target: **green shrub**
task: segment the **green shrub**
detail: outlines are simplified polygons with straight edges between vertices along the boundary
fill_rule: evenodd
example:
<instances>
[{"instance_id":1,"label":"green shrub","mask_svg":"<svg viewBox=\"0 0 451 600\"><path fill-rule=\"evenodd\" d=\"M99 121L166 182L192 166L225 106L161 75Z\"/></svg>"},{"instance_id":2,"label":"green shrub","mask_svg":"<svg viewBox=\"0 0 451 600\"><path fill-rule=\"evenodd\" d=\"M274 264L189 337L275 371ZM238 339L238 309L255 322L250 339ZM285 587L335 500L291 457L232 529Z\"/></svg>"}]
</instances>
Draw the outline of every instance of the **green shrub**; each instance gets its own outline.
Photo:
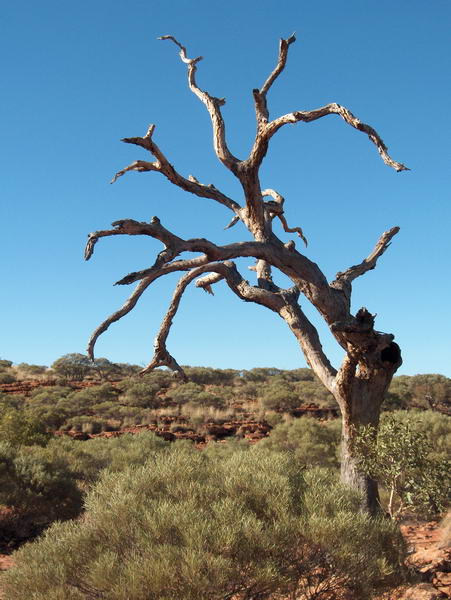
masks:
<instances>
[{"instance_id":1,"label":"green shrub","mask_svg":"<svg viewBox=\"0 0 451 600\"><path fill-rule=\"evenodd\" d=\"M1 407L0 414L0 441L9 443L13 446L28 445L38 445L45 446L50 436L46 430L46 424L40 419L31 413L11 406Z\"/></svg>"},{"instance_id":2,"label":"green shrub","mask_svg":"<svg viewBox=\"0 0 451 600\"><path fill-rule=\"evenodd\" d=\"M281 412L287 412L299 406L301 402L292 384L287 382L282 377L274 377L266 388L261 399L262 406L266 409Z\"/></svg>"},{"instance_id":3,"label":"green shrub","mask_svg":"<svg viewBox=\"0 0 451 600\"><path fill-rule=\"evenodd\" d=\"M127 388L126 393L121 397L121 401L126 404L134 407L155 408L160 404L156 394L159 392L160 388L157 383L137 382Z\"/></svg>"},{"instance_id":4,"label":"green shrub","mask_svg":"<svg viewBox=\"0 0 451 600\"><path fill-rule=\"evenodd\" d=\"M79 521L54 524L37 542L25 546L16 554L17 566L3 575L2 584L10 600L27 599L32 588L34 600L105 598L109 600L222 600L226 598L267 598L276 593L313 600L333 600L341 589L353 591L360 600L368 598L371 592L398 576L402 549L396 529L390 522L383 523L355 513L359 501L324 473L309 475L308 483L290 456L256 447L244 451L199 453L184 444L174 443L166 452L154 454L142 467L129 467L119 474L107 471L87 497L85 517Z\"/></svg>"},{"instance_id":5,"label":"green shrub","mask_svg":"<svg viewBox=\"0 0 451 600\"><path fill-rule=\"evenodd\" d=\"M406 411L403 410L392 413L391 417L398 422L409 426L411 430L419 433L427 438L428 456L438 461L443 460L447 460L451 455L451 420L449 416L431 410L421 411L410 410ZM382 420L383 423L391 418L387 415L383 415Z\"/></svg>"},{"instance_id":6,"label":"green shrub","mask_svg":"<svg viewBox=\"0 0 451 600\"><path fill-rule=\"evenodd\" d=\"M392 518L396 519L408 510L421 515L432 515L444 512L451 502L451 460L434 455L434 449L427 427L423 422L396 413L392 416L384 418L377 433L374 428L369 426L361 428L355 440L354 450L360 462L362 470L375 479L389 491L389 498L387 510Z\"/></svg>"},{"instance_id":7,"label":"green shrub","mask_svg":"<svg viewBox=\"0 0 451 600\"><path fill-rule=\"evenodd\" d=\"M216 369L205 367L184 367L185 372L189 380L195 383L203 385L221 385L228 386L233 385L234 381L238 374L237 371L230 369Z\"/></svg>"},{"instance_id":8,"label":"green shrub","mask_svg":"<svg viewBox=\"0 0 451 600\"><path fill-rule=\"evenodd\" d=\"M94 364L88 356L77 353L71 353L63 356L58 359L52 364L52 368L55 373L68 380L83 380L88 374L92 372L94 368Z\"/></svg>"},{"instance_id":9,"label":"green shrub","mask_svg":"<svg viewBox=\"0 0 451 600\"><path fill-rule=\"evenodd\" d=\"M125 434L111 439L98 438L82 442L75 441L65 436L52 439L46 450L51 458L62 457L68 464L76 479L86 487L98 479L102 470L108 467L110 471L119 472L133 465L143 465L152 455L168 450L170 443L150 432L143 432L138 435Z\"/></svg>"},{"instance_id":10,"label":"green shrub","mask_svg":"<svg viewBox=\"0 0 451 600\"><path fill-rule=\"evenodd\" d=\"M171 390L168 394L172 400L178 404L182 405L191 402L195 402L198 395L202 393L204 390L203 386L193 382L189 382L182 384Z\"/></svg>"},{"instance_id":11,"label":"green shrub","mask_svg":"<svg viewBox=\"0 0 451 600\"><path fill-rule=\"evenodd\" d=\"M0 445L0 504L17 509L25 516L33 516L34 521L42 525L47 524L56 519L65 519L74 517L80 512L82 505L82 496L76 485L74 476L66 460L62 457L54 456L50 458L45 448L29 447L16 448L2 441Z\"/></svg>"},{"instance_id":12,"label":"green shrub","mask_svg":"<svg viewBox=\"0 0 451 600\"><path fill-rule=\"evenodd\" d=\"M339 461L339 449L341 425L338 420L334 421L320 422L310 417L302 417L286 423L282 423L275 426L268 438L263 439L259 444L273 450L290 452L297 464L302 464L309 467L314 466L323 466L338 467Z\"/></svg>"}]
</instances>

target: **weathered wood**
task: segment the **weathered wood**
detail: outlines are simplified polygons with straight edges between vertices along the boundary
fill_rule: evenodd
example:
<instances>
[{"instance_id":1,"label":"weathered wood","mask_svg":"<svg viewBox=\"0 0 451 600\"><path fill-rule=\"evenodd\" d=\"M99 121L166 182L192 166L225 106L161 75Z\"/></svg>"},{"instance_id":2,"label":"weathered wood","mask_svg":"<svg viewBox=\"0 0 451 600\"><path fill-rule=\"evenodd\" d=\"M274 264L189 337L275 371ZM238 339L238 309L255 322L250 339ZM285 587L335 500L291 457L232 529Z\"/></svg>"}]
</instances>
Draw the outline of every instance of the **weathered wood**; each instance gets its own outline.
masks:
<instances>
[{"instance_id":1,"label":"weathered wood","mask_svg":"<svg viewBox=\"0 0 451 600\"><path fill-rule=\"evenodd\" d=\"M218 202L235 213L226 230L241 220L254 240L219 246L203 238L184 240L164 227L156 216L148 223L126 219L113 223L113 229L97 231L89 235L84 258L90 259L99 238L120 235L147 235L161 241L164 247L151 267L127 275L116 283L122 285L139 282L137 287L123 306L104 321L91 336L88 351L92 358L97 339L110 325L130 312L149 285L167 273L186 272L179 281L154 343L154 356L143 373L164 364L184 376L183 370L166 348L168 336L185 290L196 279L196 286L212 294L212 286L223 280L239 299L264 306L281 316L295 336L307 362L325 386L334 396L341 410L343 426L342 480L363 493L362 507L373 512L377 507L377 486L359 471L352 449L353 436L359 427L367 424L378 425L381 404L391 379L402 361L400 349L394 341L394 336L374 330L375 317L362 307L354 316L351 312L352 281L374 268L400 227L395 227L383 233L372 252L362 262L339 273L330 284L318 266L298 251L292 239L285 243L273 233L273 220L279 218L286 233L295 233L308 245L301 227L289 227L284 212L284 197L272 188L262 190L259 181L259 170L271 139L283 125L312 121L331 114L338 114L346 123L368 135L385 163L397 171L408 170L404 165L393 160L379 134L370 126L362 122L345 107L333 103L312 111L294 111L270 121L266 95L285 67L290 46L295 40L294 35L280 42L277 64L260 89L253 90L257 124L255 140L249 155L245 160L238 159L229 151L221 108L225 101L199 88L196 81L197 66L202 57L188 58L186 49L174 36L164 36L158 39L170 40L180 48L180 57L187 66L189 87L207 108L212 124L214 149L219 160L242 184L245 202L243 206L212 185L203 185L192 174L186 178L177 172L153 139L155 126L151 125L144 137L124 138L124 142L137 145L149 151L156 160L152 162L138 160L118 172L113 181L130 171L161 173L173 184L192 194ZM323 350L317 330L302 311L299 300L301 294L314 305L329 327L332 334L346 353L339 370L333 367ZM241 276L232 260L241 257L255 258L256 285L252 285ZM275 267L291 279L293 288L282 289L273 282L272 271ZM190 259L176 260L182 252L202 253Z\"/></svg>"}]
</instances>

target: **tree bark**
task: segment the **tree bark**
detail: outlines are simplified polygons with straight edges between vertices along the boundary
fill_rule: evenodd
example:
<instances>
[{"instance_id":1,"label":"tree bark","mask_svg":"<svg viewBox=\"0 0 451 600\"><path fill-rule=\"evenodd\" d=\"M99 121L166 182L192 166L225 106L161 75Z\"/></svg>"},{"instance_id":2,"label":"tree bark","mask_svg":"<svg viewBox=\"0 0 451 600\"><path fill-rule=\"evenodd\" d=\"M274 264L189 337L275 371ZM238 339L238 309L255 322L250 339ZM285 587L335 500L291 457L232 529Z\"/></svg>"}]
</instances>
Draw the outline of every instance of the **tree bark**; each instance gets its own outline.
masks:
<instances>
[{"instance_id":1,"label":"tree bark","mask_svg":"<svg viewBox=\"0 0 451 600\"><path fill-rule=\"evenodd\" d=\"M396 226L382 234L372 252L361 262L336 275L330 284L319 267L296 249L294 239L285 243L273 233L273 220L279 218L285 233L296 233L307 247L307 240L301 227L290 227L284 214L284 197L277 191L270 188L261 190L259 171L273 135L287 124L306 123L334 114L340 116L346 124L367 135L386 165L397 171L409 170L404 165L393 160L383 140L373 128L361 121L345 107L334 103L309 111L294 111L270 121L266 95L285 67L289 48L295 41L294 35L280 42L277 64L260 89L253 89L257 130L250 154L245 160L238 159L229 149L226 138L226 129L221 109L226 100L211 95L196 83L197 66L203 57L189 59L186 48L171 35L160 37L179 46L181 59L187 66L189 88L205 106L210 116L213 132L213 147L218 159L240 182L245 200L243 205L226 195L212 184L202 184L192 174L185 178L174 167L153 139L155 126L151 125L143 137L123 138L124 142L144 148L155 158L153 162L138 160L116 173L113 182L130 171L160 173L176 186L198 197L213 200L232 212L234 217L224 229L230 229L240 220L253 237L252 241L240 242L219 246L204 238L183 239L162 226L159 218L153 217L149 223L125 219L113 223L113 229L97 231L89 235L84 258L90 259L99 238L120 235L147 235L159 240L164 246L151 267L131 272L116 283L123 286L138 281L136 289L122 307L103 321L91 336L87 353L93 359L96 340L114 322L122 318L132 310L148 286L164 275L175 272L185 273L178 282L171 302L154 343L154 356L143 372L162 366L168 366L184 377L183 370L166 348L167 338L184 292L189 284L197 277L196 286L212 294L212 285L224 280L239 299L265 306L280 316L287 324L296 338L308 364L339 404L343 418L342 441L342 481L362 493L362 508L373 513L378 509L377 485L360 472L357 460L353 453L353 441L356 431L363 425L378 425L381 404L391 379L401 363L401 354L392 334L381 333L374 329L375 317L362 307L354 316L351 312L352 282L373 268L400 229ZM321 314L339 345L345 350L345 357L339 370L334 369L323 350L317 330L304 313L298 301L302 294ZM256 263L251 268L257 275L256 285L251 285L238 271L232 259L245 257L255 259ZM278 269L292 281L293 288L283 289L274 284L272 269ZM177 259L184 252L202 253L190 259Z\"/></svg>"},{"instance_id":2,"label":"tree bark","mask_svg":"<svg viewBox=\"0 0 451 600\"><path fill-rule=\"evenodd\" d=\"M373 356L364 358L380 363L369 368L362 363L356 367L356 371L353 376L346 384L337 385L335 390L336 398L342 413L341 462L341 480L345 484L360 492L362 496L361 509L375 515L380 511L380 504L377 483L360 470L358 458L354 452L354 443L355 437L361 427L370 425L378 430L381 408L385 394L396 370L402 362L401 355L398 345L393 342L379 354L379 358ZM344 362L344 370L354 367L348 356Z\"/></svg>"}]
</instances>

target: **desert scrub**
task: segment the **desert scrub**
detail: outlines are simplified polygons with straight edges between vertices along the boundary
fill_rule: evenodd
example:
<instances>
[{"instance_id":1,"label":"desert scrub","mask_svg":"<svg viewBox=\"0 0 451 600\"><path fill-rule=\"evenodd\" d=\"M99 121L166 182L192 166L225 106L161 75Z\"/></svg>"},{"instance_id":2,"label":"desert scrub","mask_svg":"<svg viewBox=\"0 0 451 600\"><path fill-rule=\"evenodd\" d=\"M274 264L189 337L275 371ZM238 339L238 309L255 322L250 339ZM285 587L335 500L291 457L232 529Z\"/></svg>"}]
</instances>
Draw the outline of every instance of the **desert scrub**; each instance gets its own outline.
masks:
<instances>
[{"instance_id":1,"label":"desert scrub","mask_svg":"<svg viewBox=\"0 0 451 600\"><path fill-rule=\"evenodd\" d=\"M309 467L318 466L338 467L339 461L339 449L341 425L338 420L324 422L320 422L311 417L302 417L276 425L268 437L260 442L261 445L273 450L290 452L298 464L302 464Z\"/></svg>"},{"instance_id":2,"label":"desert scrub","mask_svg":"<svg viewBox=\"0 0 451 600\"><path fill-rule=\"evenodd\" d=\"M233 451L197 452L190 445L174 443L163 453L154 453L144 465L130 467L120 472L106 471L87 497L85 515L81 520L54 524L39 541L24 546L15 556L18 565L2 577L8 600L28 600L32 588L34 600L78 600L84 598L104 598L110 600L220 600L234 596L237 600L251 597L268 598L275 593L313 600L330 599L342 588L354 591L360 600L370 597L371 591L398 577L402 551L399 537L392 523L373 520L363 514L355 515L360 500L340 486L329 471L302 472L288 454L257 447L242 449L237 444Z\"/></svg>"},{"instance_id":3,"label":"desert scrub","mask_svg":"<svg viewBox=\"0 0 451 600\"><path fill-rule=\"evenodd\" d=\"M108 469L112 472L118 472L135 465L143 465L152 455L166 451L170 444L151 432L143 432L138 435L124 435L110 439L98 438L82 442L75 441L70 438L63 437L52 439L45 451L53 460L60 456L66 460L72 471L74 477L84 490L98 480L103 469Z\"/></svg>"},{"instance_id":4,"label":"desert scrub","mask_svg":"<svg viewBox=\"0 0 451 600\"><path fill-rule=\"evenodd\" d=\"M67 519L78 515L82 506L82 496L76 484L74 475L67 460L63 457L50 454L47 449L37 446L25 447L16 447L3 441L0 445L0 504L17 510L31 522L44 526L56 519Z\"/></svg>"}]
</instances>

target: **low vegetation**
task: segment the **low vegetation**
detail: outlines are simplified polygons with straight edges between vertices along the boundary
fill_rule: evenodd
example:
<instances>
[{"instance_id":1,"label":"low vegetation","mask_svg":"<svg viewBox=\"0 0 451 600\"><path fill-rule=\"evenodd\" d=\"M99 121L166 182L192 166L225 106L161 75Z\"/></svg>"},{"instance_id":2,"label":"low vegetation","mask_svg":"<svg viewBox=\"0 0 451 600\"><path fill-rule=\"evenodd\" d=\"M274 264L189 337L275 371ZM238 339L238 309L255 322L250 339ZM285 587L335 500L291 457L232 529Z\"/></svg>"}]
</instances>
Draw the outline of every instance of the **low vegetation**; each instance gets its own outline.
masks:
<instances>
[{"instance_id":1,"label":"low vegetation","mask_svg":"<svg viewBox=\"0 0 451 600\"><path fill-rule=\"evenodd\" d=\"M378 438L370 428L361 431L355 449L366 472L380 481L383 508L393 519L371 519L358 513L359 498L338 484L340 422L333 418L333 403L308 368L291 371L258 368L249 371L185 368L191 380L182 385L165 370L137 378L135 367L128 365L84 371L83 382L44 367L15 365L0 360L0 369L18 382L28 381L29 366L42 385L27 387L23 393L2 392L0 398L0 543L3 548L23 547L16 553L18 566L1 578L9 599L29 598L30 581L36 598L186 599L302 598L332 600L344 591L362 600L402 580L404 551L396 520L405 515L438 516L449 507L449 462L451 424L446 412L450 405L450 380L437 375L396 378L389 391ZM223 431L223 442L204 445L201 452L189 441L170 442L144 430L151 423L170 438L189 432L197 439L215 439L213 432ZM259 424L265 432L258 444L249 444L249 423ZM136 435L107 433L141 424L143 433ZM82 443L62 433L70 431L92 436Z\"/></svg>"},{"instance_id":2,"label":"low vegetation","mask_svg":"<svg viewBox=\"0 0 451 600\"><path fill-rule=\"evenodd\" d=\"M215 448L200 453L183 443L177 443L151 452L142 466L130 465L118 470L107 469L86 497L86 512L82 520L54 524L39 541L27 545L16 555L18 566L4 577L3 584L11 600L25 598L32 580L35 600L97 598L140 600L144 598L187 600L260 597L267 598L276 593L306 598L333 598L345 588L363 600L375 590L400 580L403 546L398 530L387 521L373 520L357 513L358 499L338 484L334 475L323 470L302 471L290 455L260 447Z\"/></svg>"}]
</instances>

